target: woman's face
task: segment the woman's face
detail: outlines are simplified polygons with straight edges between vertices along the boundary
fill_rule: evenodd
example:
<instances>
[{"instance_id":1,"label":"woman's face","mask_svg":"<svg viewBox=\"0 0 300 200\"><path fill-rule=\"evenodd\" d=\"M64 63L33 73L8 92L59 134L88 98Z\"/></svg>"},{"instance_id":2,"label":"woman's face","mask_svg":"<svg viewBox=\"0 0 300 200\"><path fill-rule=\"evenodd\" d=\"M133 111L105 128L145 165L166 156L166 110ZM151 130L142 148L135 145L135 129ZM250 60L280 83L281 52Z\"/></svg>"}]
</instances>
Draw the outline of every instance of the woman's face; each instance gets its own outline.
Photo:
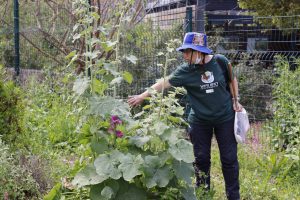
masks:
<instances>
[{"instance_id":1,"label":"woman's face","mask_svg":"<svg viewBox=\"0 0 300 200\"><path fill-rule=\"evenodd\" d=\"M188 62L192 61L191 60L192 53L192 49L185 49L181 52L183 53L183 58ZM193 62L193 57L192 60ZM194 55L193 56L194 58Z\"/></svg>"},{"instance_id":2,"label":"woman's face","mask_svg":"<svg viewBox=\"0 0 300 200\"><path fill-rule=\"evenodd\" d=\"M193 63L198 62L200 61L196 61L197 59L197 53L199 58L201 56L203 55L198 55L201 54L201 53L197 51L193 51L192 49L185 49L181 52L183 53L183 58L189 63L195 64Z\"/></svg>"}]
</instances>

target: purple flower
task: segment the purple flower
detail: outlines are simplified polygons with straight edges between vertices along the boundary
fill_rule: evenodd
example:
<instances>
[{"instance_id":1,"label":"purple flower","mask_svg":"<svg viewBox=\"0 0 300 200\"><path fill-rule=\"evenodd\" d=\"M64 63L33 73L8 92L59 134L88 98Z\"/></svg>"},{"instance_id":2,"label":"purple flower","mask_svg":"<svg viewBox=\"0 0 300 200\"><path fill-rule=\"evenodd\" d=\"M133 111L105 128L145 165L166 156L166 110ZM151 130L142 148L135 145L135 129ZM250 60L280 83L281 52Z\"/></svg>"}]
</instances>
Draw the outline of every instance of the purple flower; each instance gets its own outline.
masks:
<instances>
[{"instance_id":1,"label":"purple flower","mask_svg":"<svg viewBox=\"0 0 300 200\"><path fill-rule=\"evenodd\" d=\"M119 138L123 137L123 135L122 131L118 130L116 132L116 136Z\"/></svg>"},{"instance_id":2,"label":"purple flower","mask_svg":"<svg viewBox=\"0 0 300 200\"><path fill-rule=\"evenodd\" d=\"M122 120L120 120L120 118L118 116L114 115L112 116L111 117L111 126L119 124L122 124Z\"/></svg>"}]
</instances>

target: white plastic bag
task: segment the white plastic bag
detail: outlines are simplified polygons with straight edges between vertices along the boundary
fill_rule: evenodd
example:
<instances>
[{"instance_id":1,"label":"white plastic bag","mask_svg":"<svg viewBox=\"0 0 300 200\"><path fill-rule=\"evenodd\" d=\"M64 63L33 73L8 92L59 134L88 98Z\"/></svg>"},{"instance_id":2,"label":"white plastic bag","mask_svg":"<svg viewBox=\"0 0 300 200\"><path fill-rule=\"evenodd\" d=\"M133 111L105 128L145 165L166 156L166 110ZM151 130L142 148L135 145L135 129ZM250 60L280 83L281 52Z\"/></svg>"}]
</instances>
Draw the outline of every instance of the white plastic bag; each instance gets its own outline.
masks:
<instances>
[{"instance_id":1,"label":"white plastic bag","mask_svg":"<svg viewBox=\"0 0 300 200\"><path fill-rule=\"evenodd\" d=\"M245 109L243 108L241 112L235 112L234 130L235 138L238 143L244 143L246 139L246 134L250 127L248 116L248 115Z\"/></svg>"}]
</instances>

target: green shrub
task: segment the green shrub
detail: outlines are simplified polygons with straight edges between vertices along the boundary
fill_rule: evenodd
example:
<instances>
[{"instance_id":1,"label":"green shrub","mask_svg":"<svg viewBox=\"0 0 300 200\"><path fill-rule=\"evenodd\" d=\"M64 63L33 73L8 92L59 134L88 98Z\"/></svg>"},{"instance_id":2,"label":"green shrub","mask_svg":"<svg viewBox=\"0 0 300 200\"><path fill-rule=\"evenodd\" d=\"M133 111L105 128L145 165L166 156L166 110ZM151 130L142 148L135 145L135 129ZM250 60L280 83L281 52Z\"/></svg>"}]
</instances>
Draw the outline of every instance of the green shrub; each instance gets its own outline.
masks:
<instances>
[{"instance_id":1,"label":"green shrub","mask_svg":"<svg viewBox=\"0 0 300 200\"><path fill-rule=\"evenodd\" d=\"M23 130L23 112L24 106L22 100L22 94L20 89L11 81L4 81L4 73L2 68L0 65L0 74L1 72L0 81L0 114L1 112L0 119L0 133L3 137L2 136L3 141L10 144L14 142L19 135L22 134Z\"/></svg>"},{"instance_id":2,"label":"green shrub","mask_svg":"<svg viewBox=\"0 0 300 200\"><path fill-rule=\"evenodd\" d=\"M0 140L0 187L0 198L4 200L4 197L10 199L38 199L40 196L39 189L39 185L32 176L32 172L28 170L19 165L16 161L15 156L10 153L8 146L3 143L1 139Z\"/></svg>"},{"instance_id":3,"label":"green shrub","mask_svg":"<svg viewBox=\"0 0 300 200\"><path fill-rule=\"evenodd\" d=\"M288 155L295 160L299 160L300 148L300 139L299 141L300 133L300 101L299 97L300 93L300 62L299 58L296 62L298 66L294 71L291 71L288 61L278 56L276 65L278 73L278 77L274 78L274 84L273 95L275 99L273 106L274 106L274 123L271 128L273 132L273 141L276 149L281 150L285 150Z\"/></svg>"}]
</instances>

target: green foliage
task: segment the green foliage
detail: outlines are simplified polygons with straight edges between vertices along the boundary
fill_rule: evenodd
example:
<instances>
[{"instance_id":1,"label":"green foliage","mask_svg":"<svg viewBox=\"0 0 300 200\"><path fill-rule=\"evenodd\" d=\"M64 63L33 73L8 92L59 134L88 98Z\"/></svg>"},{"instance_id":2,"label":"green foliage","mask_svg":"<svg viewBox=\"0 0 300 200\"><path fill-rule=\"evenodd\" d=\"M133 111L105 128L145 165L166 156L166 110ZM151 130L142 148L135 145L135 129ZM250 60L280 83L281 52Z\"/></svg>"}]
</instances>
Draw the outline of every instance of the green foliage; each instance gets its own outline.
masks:
<instances>
[{"instance_id":1,"label":"green foliage","mask_svg":"<svg viewBox=\"0 0 300 200\"><path fill-rule=\"evenodd\" d=\"M186 190L193 191L191 183L192 183L193 170L191 166L193 160L193 152L191 143L182 138L183 131L178 126L184 122L179 116L183 114L183 108L180 107L178 101L175 97L179 90L172 91L168 97L163 97L163 94L153 94L153 98L150 99L150 105L137 115L139 120L131 119L128 105L121 101L116 99L115 86L120 83L121 79L125 78L128 82L132 81L131 75L127 72L119 73L119 64L121 61L118 45L115 47L116 53L116 60L112 61L107 61L101 60L94 63L89 61L94 59L92 55L99 52L92 52L83 55L87 56L86 62L95 73L91 76L97 78L99 84L107 84L102 93L97 93L93 84L85 78L78 80L72 89L77 93L77 98L82 97L88 100L88 107L81 130L80 137L80 142L89 148L83 153L86 156L93 157L90 164L83 164L83 167L75 177L72 183L78 187L88 186L90 189L90 198L116 199L120 198L127 199L146 199L147 197L158 198L167 191L170 186L177 188L179 196L183 197ZM172 41L167 47L167 51L165 59L165 65L163 65L164 76L166 76L166 71L170 64L174 59L171 58L176 41ZM104 94L113 88L113 97ZM131 62L135 62L134 56L126 56ZM173 118L166 117L173 114ZM193 192L188 195L193 196ZM95 81L93 77L91 82ZM152 110L148 110L151 106ZM84 84L81 83L83 79Z\"/></svg>"},{"instance_id":2,"label":"green foliage","mask_svg":"<svg viewBox=\"0 0 300 200\"><path fill-rule=\"evenodd\" d=\"M24 117L26 121L25 127L26 129L26 134L23 142L26 146L27 149L34 153L39 153L39 150L44 146L52 146L51 149L55 147L60 148L68 148L70 151L76 140L76 128L82 108L81 107L80 102L73 103L71 98L68 98L69 93L65 92L68 86L63 84L59 85L60 89L55 92L56 88L53 88L56 83L54 82L49 86L47 82L36 85L35 79L33 82L28 85L26 96L27 100L27 105Z\"/></svg>"},{"instance_id":3,"label":"green foliage","mask_svg":"<svg viewBox=\"0 0 300 200\"><path fill-rule=\"evenodd\" d=\"M295 71L291 71L289 65L288 61L280 57L277 57L277 62L276 64L278 76L274 78L274 84L273 95L275 99L273 107L274 111L274 124L271 128L273 132L273 140L275 147L280 150L285 150L288 155L293 159L299 161L300 147L300 112L299 114L300 106L300 102L299 98L300 90L300 66L300 61L296 59L297 66Z\"/></svg>"},{"instance_id":4,"label":"green foliage","mask_svg":"<svg viewBox=\"0 0 300 200\"><path fill-rule=\"evenodd\" d=\"M240 174L240 179L241 197L244 199L264 199L268 200L281 199L298 199L300 194L297 188L299 188L299 168L296 174L290 174L291 170L291 166L293 166L293 160L286 158L284 154L280 153L272 152L268 147L268 143L263 145L267 148L254 152L250 148L250 146L245 146L239 150Z\"/></svg>"},{"instance_id":5,"label":"green foliage","mask_svg":"<svg viewBox=\"0 0 300 200\"><path fill-rule=\"evenodd\" d=\"M1 112L0 119L0 133L2 136L3 141L9 144L14 142L19 136L23 134L23 119L24 107L21 90L11 81L5 81L4 79L5 75L4 71L0 65L0 114Z\"/></svg>"},{"instance_id":6,"label":"green foliage","mask_svg":"<svg viewBox=\"0 0 300 200\"><path fill-rule=\"evenodd\" d=\"M272 100L272 78L271 74L274 73L257 60L254 60L247 55L243 53L241 60L234 67L234 71L238 79L239 85L239 93L241 97L241 101L242 105L247 106L246 108L249 114L250 119L257 120L263 120L272 118L273 112L270 107Z\"/></svg>"},{"instance_id":7,"label":"green foliage","mask_svg":"<svg viewBox=\"0 0 300 200\"><path fill-rule=\"evenodd\" d=\"M0 199L38 199L41 195L39 191L39 185L33 177L31 171L27 169L20 165L16 161L17 156L10 153L8 146L3 143L1 139L0 140L0 183L1 187L0 188Z\"/></svg>"},{"instance_id":8,"label":"green foliage","mask_svg":"<svg viewBox=\"0 0 300 200\"><path fill-rule=\"evenodd\" d=\"M264 25L269 26L270 24L274 24L278 27L294 27L299 26L299 20L286 20L286 18L281 18L273 17L276 16L292 16L299 15L300 11L300 5L298 0L267 0L263 1L257 0L239 0L239 6L244 9L247 9L251 11L258 16L273 16L272 18L258 18L258 21L264 24Z\"/></svg>"},{"instance_id":9,"label":"green foliage","mask_svg":"<svg viewBox=\"0 0 300 200\"><path fill-rule=\"evenodd\" d=\"M257 163L259 164L261 170L265 170L266 172L266 176L265 178L266 182L273 181L274 181L274 179L280 184L285 179L293 164L287 157L283 157L285 156L278 154L274 153L272 154L262 159L263 160L257 159Z\"/></svg>"}]
</instances>

